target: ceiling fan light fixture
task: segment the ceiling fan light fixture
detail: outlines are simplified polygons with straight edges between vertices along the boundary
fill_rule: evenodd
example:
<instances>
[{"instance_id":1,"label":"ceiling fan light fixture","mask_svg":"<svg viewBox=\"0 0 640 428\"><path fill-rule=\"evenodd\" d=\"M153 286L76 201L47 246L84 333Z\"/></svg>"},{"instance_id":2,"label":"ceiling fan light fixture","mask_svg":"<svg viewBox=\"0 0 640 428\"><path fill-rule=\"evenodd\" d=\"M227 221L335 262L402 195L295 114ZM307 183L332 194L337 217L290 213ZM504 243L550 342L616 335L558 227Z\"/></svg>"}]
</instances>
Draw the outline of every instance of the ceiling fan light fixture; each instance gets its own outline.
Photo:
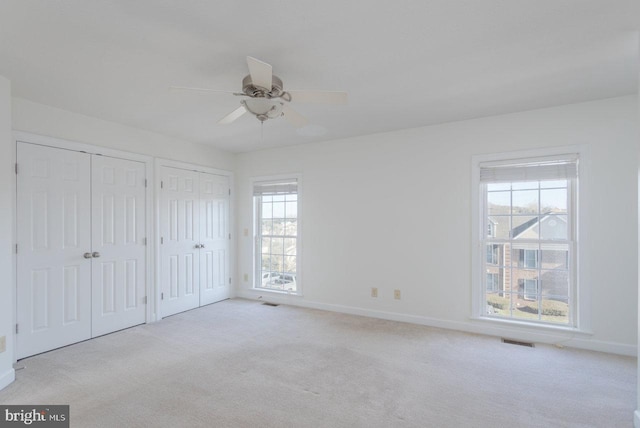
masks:
<instances>
[{"instance_id":1,"label":"ceiling fan light fixture","mask_svg":"<svg viewBox=\"0 0 640 428\"><path fill-rule=\"evenodd\" d=\"M240 101L249 112L258 118L262 122L269 119L273 119L281 116L284 104L280 101L276 99L260 98L250 98Z\"/></svg>"}]
</instances>

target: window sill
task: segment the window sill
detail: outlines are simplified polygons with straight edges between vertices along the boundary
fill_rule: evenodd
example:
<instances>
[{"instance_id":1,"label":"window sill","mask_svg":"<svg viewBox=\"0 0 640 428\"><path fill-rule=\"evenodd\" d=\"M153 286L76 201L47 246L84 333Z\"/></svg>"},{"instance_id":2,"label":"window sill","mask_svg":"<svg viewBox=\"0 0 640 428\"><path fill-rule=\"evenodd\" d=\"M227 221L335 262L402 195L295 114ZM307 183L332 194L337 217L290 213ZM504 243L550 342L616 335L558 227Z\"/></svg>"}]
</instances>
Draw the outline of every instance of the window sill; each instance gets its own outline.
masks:
<instances>
[{"instance_id":1,"label":"window sill","mask_svg":"<svg viewBox=\"0 0 640 428\"><path fill-rule=\"evenodd\" d=\"M589 337L593 335L593 331L582 329L575 327L528 322L518 320L504 319L482 316L477 316L469 318L474 322L493 325L503 327L511 327L525 331L541 333L556 333L566 335Z\"/></svg>"}]
</instances>

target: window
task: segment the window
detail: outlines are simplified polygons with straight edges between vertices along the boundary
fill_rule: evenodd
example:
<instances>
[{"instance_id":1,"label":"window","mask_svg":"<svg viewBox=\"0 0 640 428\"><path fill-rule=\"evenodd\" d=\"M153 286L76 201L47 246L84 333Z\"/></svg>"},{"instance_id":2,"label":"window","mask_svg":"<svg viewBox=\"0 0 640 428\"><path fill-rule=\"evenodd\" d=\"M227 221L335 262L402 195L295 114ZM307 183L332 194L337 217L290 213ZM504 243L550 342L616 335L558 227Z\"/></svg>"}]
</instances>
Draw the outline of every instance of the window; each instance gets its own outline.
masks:
<instances>
[{"instance_id":1,"label":"window","mask_svg":"<svg viewBox=\"0 0 640 428\"><path fill-rule=\"evenodd\" d=\"M499 253L500 245L492 244L488 245L487 246L487 264L496 265L498 265L499 259Z\"/></svg>"},{"instance_id":2,"label":"window","mask_svg":"<svg viewBox=\"0 0 640 428\"><path fill-rule=\"evenodd\" d=\"M537 268L538 264L538 251L529 249L519 249L519 266L526 268Z\"/></svg>"},{"instance_id":3,"label":"window","mask_svg":"<svg viewBox=\"0 0 640 428\"><path fill-rule=\"evenodd\" d=\"M299 184L297 178L257 181L253 183L255 246L254 244L255 275L254 288L299 294L298 274L299 258L299 226L298 217L299 197L298 192Z\"/></svg>"},{"instance_id":4,"label":"window","mask_svg":"<svg viewBox=\"0 0 640 428\"><path fill-rule=\"evenodd\" d=\"M576 208L578 177L578 156L570 154L538 158L479 162L479 221L483 236L478 238L485 253L479 255L482 266L479 307L480 316L532 322L576 326L576 286L575 282L576 250Z\"/></svg>"},{"instance_id":5,"label":"window","mask_svg":"<svg viewBox=\"0 0 640 428\"><path fill-rule=\"evenodd\" d=\"M499 276L497 273L487 273L487 280L486 284L487 292L494 292L498 290L498 286Z\"/></svg>"}]
</instances>

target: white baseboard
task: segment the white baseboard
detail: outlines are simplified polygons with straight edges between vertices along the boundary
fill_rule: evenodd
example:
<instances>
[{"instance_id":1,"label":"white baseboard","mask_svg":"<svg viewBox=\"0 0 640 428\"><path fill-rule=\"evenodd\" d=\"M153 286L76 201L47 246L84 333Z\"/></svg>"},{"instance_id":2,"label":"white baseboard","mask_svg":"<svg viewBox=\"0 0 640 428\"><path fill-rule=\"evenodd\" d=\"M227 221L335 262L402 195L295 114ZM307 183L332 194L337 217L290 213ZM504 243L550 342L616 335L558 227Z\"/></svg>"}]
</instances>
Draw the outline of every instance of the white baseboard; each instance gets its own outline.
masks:
<instances>
[{"instance_id":1,"label":"white baseboard","mask_svg":"<svg viewBox=\"0 0 640 428\"><path fill-rule=\"evenodd\" d=\"M7 386L12 383L15 379L15 370L12 368L1 375L0 376L0 390L4 389Z\"/></svg>"},{"instance_id":2,"label":"white baseboard","mask_svg":"<svg viewBox=\"0 0 640 428\"><path fill-rule=\"evenodd\" d=\"M374 310L349 306L309 301L302 297L276 293L264 293L248 290L238 290L237 297L253 300L263 300L275 303L284 304L322 310L416 324L491 336L506 337L510 339L563 346L628 356L637 356L638 350L636 346L612 342L608 342L573 336L588 336L569 332L559 332L535 331L536 329L512 327L503 325L497 326L488 323L470 322L460 322L407 314Z\"/></svg>"}]
</instances>

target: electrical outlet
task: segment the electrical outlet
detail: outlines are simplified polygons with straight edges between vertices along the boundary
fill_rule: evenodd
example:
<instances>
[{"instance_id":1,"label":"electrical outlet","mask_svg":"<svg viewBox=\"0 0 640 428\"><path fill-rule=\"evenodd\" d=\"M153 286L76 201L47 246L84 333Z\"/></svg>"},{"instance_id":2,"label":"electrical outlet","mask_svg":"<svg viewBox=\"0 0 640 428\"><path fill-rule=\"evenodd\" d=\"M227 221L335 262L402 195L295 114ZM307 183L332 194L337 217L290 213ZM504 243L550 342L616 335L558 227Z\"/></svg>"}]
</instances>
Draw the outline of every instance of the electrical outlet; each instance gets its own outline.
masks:
<instances>
[{"instance_id":1,"label":"electrical outlet","mask_svg":"<svg viewBox=\"0 0 640 428\"><path fill-rule=\"evenodd\" d=\"M371 290L371 297L373 298L377 298L378 296L378 288L374 287L372 287Z\"/></svg>"},{"instance_id":2,"label":"electrical outlet","mask_svg":"<svg viewBox=\"0 0 640 428\"><path fill-rule=\"evenodd\" d=\"M246 272L243 277L244 278L244 282L248 282L248 275Z\"/></svg>"},{"instance_id":3,"label":"electrical outlet","mask_svg":"<svg viewBox=\"0 0 640 428\"><path fill-rule=\"evenodd\" d=\"M395 289L394 292L394 299L399 300L401 299L401 291L399 289Z\"/></svg>"},{"instance_id":4,"label":"electrical outlet","mask_svg":"<svg viewBox=\"0 0 640 428\"><path fill-rule=\"evenodd\" d=\"M2 353L6 351L6 336L1 336L0 339L0 353Z\"/></svg>"}]
</instances>

